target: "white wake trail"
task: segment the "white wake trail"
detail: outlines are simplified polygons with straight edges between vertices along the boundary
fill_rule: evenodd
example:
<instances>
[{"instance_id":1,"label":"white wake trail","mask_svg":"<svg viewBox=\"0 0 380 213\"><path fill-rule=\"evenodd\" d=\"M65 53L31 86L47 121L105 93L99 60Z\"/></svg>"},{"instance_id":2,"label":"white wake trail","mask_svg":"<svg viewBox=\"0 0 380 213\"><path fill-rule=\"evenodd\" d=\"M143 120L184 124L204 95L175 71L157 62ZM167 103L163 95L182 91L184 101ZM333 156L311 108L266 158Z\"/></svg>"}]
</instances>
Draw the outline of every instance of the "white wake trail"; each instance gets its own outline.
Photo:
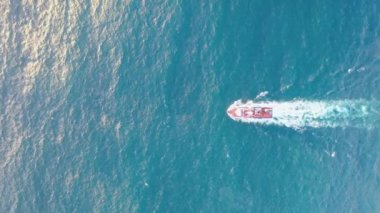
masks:
<instances>
[{"instance_id":1,"label":"white wake trail","mask_svg":"<svg viewBox=\"0 0 380 213\"><path fill-rule=\"evenodd\" d=\"M380 107L380 102L375 101L355 100L316 101L300 100L288 101L279 101L257 102L251 101L245 102L238 100L233 103L230 107L245 107L249 108L258 107L268 107L272 108L272 118L262 119L243 118L233 119L249 123L254 123L266 125L276 125L289 127L297 129L301 129L307 127L319 128L326 127L352 127L371 128L378 125L380 126L380 115L379 111Z\"/></svg>"}]
</instances>

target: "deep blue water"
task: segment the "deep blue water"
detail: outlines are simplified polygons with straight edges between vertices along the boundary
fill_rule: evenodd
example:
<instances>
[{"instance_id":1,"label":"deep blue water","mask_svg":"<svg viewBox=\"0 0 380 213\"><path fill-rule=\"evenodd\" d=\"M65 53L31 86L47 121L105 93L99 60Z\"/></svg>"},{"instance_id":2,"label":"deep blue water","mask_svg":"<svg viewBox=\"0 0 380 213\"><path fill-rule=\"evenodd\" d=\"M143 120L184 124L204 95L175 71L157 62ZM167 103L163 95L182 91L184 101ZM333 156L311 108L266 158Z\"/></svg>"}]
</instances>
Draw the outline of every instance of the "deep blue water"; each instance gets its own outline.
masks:
<instances>
[{"instance_id":1,"label":"deep blue water","mask_svg":"<svg viewBox=\"0 0 380 213\"><path fill-rule=\"evenodd\" d=\"M380 124L370 128L350 126L295 129L273 125L257 125L235 122L226 115L226 108L236 99L253 99L261 92L269 92L264 99L273 101L302 100L357 100L380 101L380 4L376 1L270 1L264 0L242 1L130 1L126 0L104 1L8 1L0 4L0 51L0 174L1 212L380 212Z\"/></svg>"}]
</instances>

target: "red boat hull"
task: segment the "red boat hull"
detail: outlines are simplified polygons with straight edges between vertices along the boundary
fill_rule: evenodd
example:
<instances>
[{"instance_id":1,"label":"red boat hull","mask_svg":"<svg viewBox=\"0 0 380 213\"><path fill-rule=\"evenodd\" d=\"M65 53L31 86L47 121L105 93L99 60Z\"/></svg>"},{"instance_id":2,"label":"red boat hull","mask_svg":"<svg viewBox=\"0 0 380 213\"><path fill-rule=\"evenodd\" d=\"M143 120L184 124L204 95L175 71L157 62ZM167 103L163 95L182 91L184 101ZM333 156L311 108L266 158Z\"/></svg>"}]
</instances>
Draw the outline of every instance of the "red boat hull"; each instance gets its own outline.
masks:
<instances>
[{"instance_id":1,"label":"red boat hull","mask_svg":"<svg viewBox=\"0 0 380 213\"><path fill-rule=\"evenodd\" d=\"M272 108L270 107L232 107L227 110L228 115L232 118L235 119L239 119L243 118L250 119L254 118L259 119L272 118L273 114L272 113Z\"/></svg>"}]
</instances>

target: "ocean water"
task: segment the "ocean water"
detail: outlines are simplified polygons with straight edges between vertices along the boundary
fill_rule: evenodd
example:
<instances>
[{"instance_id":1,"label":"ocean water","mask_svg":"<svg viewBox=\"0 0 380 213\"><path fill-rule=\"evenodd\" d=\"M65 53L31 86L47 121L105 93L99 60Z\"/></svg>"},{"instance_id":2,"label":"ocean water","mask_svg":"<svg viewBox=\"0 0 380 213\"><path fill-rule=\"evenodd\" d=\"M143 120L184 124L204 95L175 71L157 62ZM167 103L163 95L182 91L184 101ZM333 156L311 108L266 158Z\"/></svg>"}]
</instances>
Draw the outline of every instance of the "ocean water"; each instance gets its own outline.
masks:
<instances>
[{"instance_id":1,"label":"ocean water","mask_svg":"<svg viewBox=\"0 0 380 213\"><path fill-rule=\"evenodd\" d=\"M227 116L226 108L238 99L250 100L262 95L261 100L281 103L294 100L328 104L366 102L373 112L379 111L374 103L380 101L380 5L378 1L292 1L244 0L230 1L193 1L75 0L69 1L47 0L35 1L27 0L13 1L7 0L0 3L0 102L0 212L380 212L380 125L374 112L371 121L353 119L343 125L327 125L331 120L316 126L304 125L300 128L276 123L261 125L234 121Z\"/></svg>"}]
</instances>

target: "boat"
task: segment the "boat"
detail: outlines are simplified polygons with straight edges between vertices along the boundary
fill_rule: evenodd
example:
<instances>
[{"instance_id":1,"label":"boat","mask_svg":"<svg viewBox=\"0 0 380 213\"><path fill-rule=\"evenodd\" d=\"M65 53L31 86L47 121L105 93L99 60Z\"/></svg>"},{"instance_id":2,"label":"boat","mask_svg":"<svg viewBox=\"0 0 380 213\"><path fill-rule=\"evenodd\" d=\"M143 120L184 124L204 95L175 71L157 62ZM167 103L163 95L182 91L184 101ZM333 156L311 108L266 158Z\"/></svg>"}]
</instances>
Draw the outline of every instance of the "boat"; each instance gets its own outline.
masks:
<instances>
[{"instance_id":1,"label":"boat","mask_svg":"<svg viewBox=\"0 0 380 213\"><path fill-rule=\"evenodd\" d=\"M252 104L247 105L241 104L243 105L231 105L227 110L227 112L228 116L234 120L248 120L267 119L271 119L273 116L273 111L272 107L268 106L260 106L250 105Z\"/></svg>"}]
</instances>

